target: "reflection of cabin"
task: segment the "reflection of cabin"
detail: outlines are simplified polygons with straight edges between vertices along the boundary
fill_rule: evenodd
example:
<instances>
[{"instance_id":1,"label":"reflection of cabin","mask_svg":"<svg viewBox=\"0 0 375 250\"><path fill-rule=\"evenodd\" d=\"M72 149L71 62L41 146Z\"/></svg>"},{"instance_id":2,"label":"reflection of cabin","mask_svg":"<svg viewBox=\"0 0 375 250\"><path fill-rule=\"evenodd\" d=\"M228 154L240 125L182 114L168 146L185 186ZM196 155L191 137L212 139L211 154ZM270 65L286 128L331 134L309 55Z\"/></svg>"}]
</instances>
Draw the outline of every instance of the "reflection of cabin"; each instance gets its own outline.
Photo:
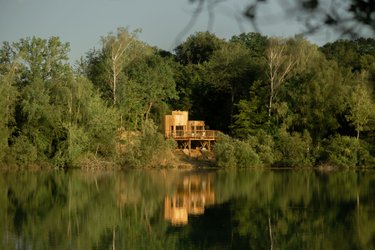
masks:
<instances>
[{"instance_id":1,"label":"reflection of cabin","mask_svg":"<svg viewBox=\"0 0 375 250\"><path fill-rule=\"evenodd\" d=\"M172 115L165 115L163 122L163 129L165 138L172 138L185 147L191 149L191 145L192 141L200 143L200 147L210 150L211 146L211 142L216 140L217 136L217 131L213 130L206 130L204 121L189 121L187 111L172 111Z\"/></svg>"},{"instance_id":2,"label":"reflection of cabin","mask_svg":"<svg viewBox=\"0 0 375 250\"><path fill-rule=\"evenodd\" d=\"M215 196L213 190L211 190L211 179L209 175L205 177L196 175L184 177L182 184L178 188L177 193L171 197L167 196L164 202L164 218L172 223L172 225L182 225L187 224L188 220L188 215L200 215L204 213L205 206L214 204Z\"/></svg>"}]
</instances>

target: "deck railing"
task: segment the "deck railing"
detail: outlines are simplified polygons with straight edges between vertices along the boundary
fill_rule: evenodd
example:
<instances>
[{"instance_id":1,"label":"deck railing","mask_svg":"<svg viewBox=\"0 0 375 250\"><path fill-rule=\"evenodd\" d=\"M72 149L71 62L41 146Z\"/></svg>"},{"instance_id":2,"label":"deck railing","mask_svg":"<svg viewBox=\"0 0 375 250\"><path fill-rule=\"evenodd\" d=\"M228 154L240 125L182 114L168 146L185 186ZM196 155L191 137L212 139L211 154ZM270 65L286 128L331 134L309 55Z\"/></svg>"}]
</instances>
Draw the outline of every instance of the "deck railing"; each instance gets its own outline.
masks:
<instances>
[{"instance_id":1,"label":"deck railing","mask_svg":"<svg viewBox=\"0 0 375 250\"><path fill-rule=\"evenodd\" d=\"M176 140L216 140L219 131L215 130L194 130L196 131L188 130L178 130L176 131L166 131L165 133L165 137L168 138L172 138Z\"/></svg>"}]
</instances>

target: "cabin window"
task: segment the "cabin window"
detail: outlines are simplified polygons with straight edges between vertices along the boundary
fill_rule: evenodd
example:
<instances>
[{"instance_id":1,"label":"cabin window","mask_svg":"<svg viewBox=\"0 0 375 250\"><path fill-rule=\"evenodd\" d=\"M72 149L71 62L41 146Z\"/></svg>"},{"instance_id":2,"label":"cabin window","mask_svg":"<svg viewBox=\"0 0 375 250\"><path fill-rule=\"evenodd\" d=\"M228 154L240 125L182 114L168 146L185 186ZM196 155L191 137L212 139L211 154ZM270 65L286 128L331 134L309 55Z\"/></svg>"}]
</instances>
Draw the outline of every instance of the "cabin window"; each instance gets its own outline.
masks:
<instances>
[{"instance_id":1,"label":"cabin window","mask_svg":"<svg viewBox=\"0 0 375 250\"><path fill-rule=\"evenodd\" d=\"M176 135L179 136L183 136L184 134L184 126L176 126Z\"/></svg>"},{"instance_id":2,"label":"cabin window","mask_svg":"<svg viewBox=\"0 0 375 250\"><path fill-rule=\"evenodd\" d=\"M202 126L196 126L196 130L198 135L202 136L203 134L204 127Z\"/></svg>"}]
</instances>

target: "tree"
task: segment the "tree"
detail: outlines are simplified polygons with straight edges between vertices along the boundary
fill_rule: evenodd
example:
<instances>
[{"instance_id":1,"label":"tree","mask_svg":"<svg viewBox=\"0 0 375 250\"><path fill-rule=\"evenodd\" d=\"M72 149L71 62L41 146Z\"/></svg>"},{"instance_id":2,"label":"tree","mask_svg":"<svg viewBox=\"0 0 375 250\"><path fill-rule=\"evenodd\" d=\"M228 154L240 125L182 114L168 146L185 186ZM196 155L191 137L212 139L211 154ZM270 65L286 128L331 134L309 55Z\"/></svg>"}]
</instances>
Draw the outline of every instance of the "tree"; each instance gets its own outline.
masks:
<instances>
[{"instance_id":1,"label":"tree","mask_svg":"<svg viewBox=\"0 0 375 250\"><path fill-rule=\"evenodd\" d=\"M21 40L12 44L7 43L0 49L0 131L1 137L0 144L1 152L7 153L8 162L27 166L36 162L40 164L52 164L58 167L64 167L71 166L77 163L77 159L91 153L97 156L110 158L115 150L114 141L117 125L117 113L112 108L108 108L104 102L93 88L92 83L82 76L74 75L72 68L67 64L69 45L61 42L59 38L53 37L48 40L34 37ZM4 155L0 154L0 160L4 160Z\"/></svg>"},{"instance_id":2,"label":"tree","mask_svg":"<svg viewBox=\"0 0 375 250\"><path fill-rule=\"evenodd\" d=\"M29 158L27 154L37 152L37 157L40 162L47 162L52 159L58 150L56 147L58 141L64 137L64 132L60 124L62 112L65 108L61 103L61 95L65 88L65 84L72 78L72 73L67 62L68 58L69 44L61 42L58 37L52 37L48 39L43 39L34 37L30 38L22 39L18 42L13 43L11 47L11 53L7 53L7 60L12 63L17 62L21 62L15 78L15 85L18 89L20 98L17 99L15 106L14 119L15 128L10 140L12 155L17 159L28 159L27 164L37 159L33 156ZM22 150L23 146L31 150Z\"/></svg>"},{"instance_id":3,"label":"tree","mask_svg":"<svg viewBox=\"0 0 375 250\"><path fill-rule=\"evenodd\" d=\"M260 80L254 82L250 88L249 95L248 99L243 99L239 101L236 105L236 109L238 110L238 113L234 115L234 121L231 126L232 132L233 135L239 138L245 139L252 135L256 135L259 130L263 129L267 129L265 125L267 124L268 119L266 105L264 101L266 96L264 82Z\"/></svg>"},{"instance_id":4,"label":"tree","mask_svg":"<svg viewBox=\"0 0 375 250\"><path fill-rule=\"evenodd\" d=\"M184 65L191 64L200 64L205 62L209 60L214 52L219 49L225 42L217 37L213 34L208 32L198 32L188 38L185 42L176 47L175 51L177 60Z\"/></svg>"},{"instance_id":5,"label":"tree","mask_svg":"<svg viewBox=\"0 0 375 250\"><path fill-rule=\"evenodd\" d=\"M0 85L0 162L2 162L6 155L8 151L9 147L9 142L14 131L15 120L14 117L16 105L17 98L19 93L15 86L15 78L19 67L18 63L15 59L11 64L4 63L1 64ZM4 52L5 48L0 51ZM1 57L2 60L6 58Z\"/></svg>"},{"instance_id":6,"label":"tree","mask_svg":"<svg viewBox=\"0 0 375 250\"><path fill-rule=\"evenodd\" d=\"M57 143L57 151L54 161L60 165L76 165L78 161L87 155L91 154L99 158L111 159L115 152L115 132L118 125L118 111L113 107L107 107L106 103L101 99L98 92L94 88L92 83L87 78L80 76L76 76L65 84L66 88L61 92L61 105L66 106L66 109L61 110L61 124L59 124L63 129L63 135Z\"/></svg>"},{"instance_id":7,"label":"tree","mask_svg":"<svg viewBox=\"0 0 375 250\"><path fill-rule=\"evenodd\" d=\"M353 72L360 72L364 70L369 70L375 62L375 40L371 38L361 38L353 40L343 40L341 39L331 43L326 44L320 48L325 55L328 60L335 60L342 68L349 69Z\"/></svg>"},{"instance_id":8,"label":"tree","mask_svg":"<svg viewBox=\"0 0 375 250\"><path fill-rule=\"evenodd\" d=\"M105 56L105 60L107 69L110 73L110 79L108 79L108 82L111 87L112 91L112 97L114 106L117 102L117 94L118 82L121 75L125 66L126 66L133 60L139 56L140 48L144 46L137 40L137 35L141 30L136 30L131 33L125 28L117 28L117 34L110 33L105 37L102 38L103 49L103 53Z\"/></svg>"},{"instance_id":9,"label":"tree","mask_svg":"<svg viewBox=\"0 0 375 250\"><path fill-rule=\"evenodd\" d=\"M363 81L362 81L354 86L349 98L350 98L348 103L350 108L349 113L346 117L352 124L354 126L357 133L356 137L359 141L360 132L366 130L370 119L374 119L375 109L375 105L372 98L371 94L371 90L367 87ZM363 72L361 78L364 79L365 72Z\"/></svg>"},{"instance_id":10,"label":"tree","mask_svg":"<svg viewBox=\"0 0 375 250\"><path fill-rule=\"evenodd\" d=\"M206 74L208 75L210 83L218 91L225 93L229 98L229 108L228 106L230 122L232 119L234 110L234 104L247 95L252 78L254 76L253 72L255 68L252 61L249 50L243 44L234 42L223 45L221 49L214 52L210 61L206 65Z\"/></svg>"},{"instance_id":11,"label":"tree","mask_svg":"<svg viewBox=\"0 0 375 250\"><path fill-rule=\"evenodd\" d=\"M346 110L346 100L348 96L348 87L352 82L352 76L350 72L345 72L333 61L328 61L322 53L315 47L311 47L303 50L305 54L311 54L310 58L306 67L290 77L287 84L280 93L280 99L287 103L288 113L286 119L288 122L288 131L296 131L301 133L306 129L311 134L314 144L338 132L338 129L344 129L346 121L343 122L344 115Z\"/></svg>"},{"instance_id":12,"label":"tree","mask_svg":"<svg viewBox=\"0 0 375 250\"><path fill-rule=\"evenodd\" d=\"M65 73L69 71L68 58L68 54L70 50L69 43L62 43L58 37L52 37L48 39L44 39L35 37L30 38L21 39L13 44L13 53L20 54L23 61L22 65L23 67L22 79L18 83L22 86L26 85L37 79L44 81L57 80L63 80L70 75Z\"/></svg>"},{"instance_id":13,"label":"tree","mask_svg":"<svg viewBox=\"0 0 375 250\"><path fill-rule=\"evenodd\" d=\"M177 94L173 74L172 68L167 60L157 55L152 55L135 61L130 66L127 72L129 79L129 83L134 86L130 86L133 90L133 92L126 91L124 98L134 96L139 98L135 104L140 105L141 109L139 115L141 115L144 122L148 120L152 109L156 104L177 98ZM128 103L126 104L130 105L132 104Z\"/></svg>"},{"instance_id":14,"label":"tree","mask_svg":"<svg viewBox=\"0 0 375 250\"><path fill-rule=\"evenodd\" d=\"M266 50L268 44L268 40L267 36L265 36L259 33L253 32L249 32L251 33L242 33L238 35L233 36L230 40L230 42L237 42L242 44L250 50L251 56L254 59L261 60L265 58Z\"/></svg>"},{"instance_id":15,"label":"tree","mask_svg":"<svg viewBox=\"0 0 375 250\"><path fill-rule=\"evenodd\" d=\"M270 93L269 97L268 114L270 118L272 113L274 103L281 86L285 81L288 75L292 70L296 62L295 58L290 55L287 50L287 41L283 39L271 38L269 41L269 45L266 52L267 61L268 67L267 71L270 85Z\"/></svg>"}]
</instances>

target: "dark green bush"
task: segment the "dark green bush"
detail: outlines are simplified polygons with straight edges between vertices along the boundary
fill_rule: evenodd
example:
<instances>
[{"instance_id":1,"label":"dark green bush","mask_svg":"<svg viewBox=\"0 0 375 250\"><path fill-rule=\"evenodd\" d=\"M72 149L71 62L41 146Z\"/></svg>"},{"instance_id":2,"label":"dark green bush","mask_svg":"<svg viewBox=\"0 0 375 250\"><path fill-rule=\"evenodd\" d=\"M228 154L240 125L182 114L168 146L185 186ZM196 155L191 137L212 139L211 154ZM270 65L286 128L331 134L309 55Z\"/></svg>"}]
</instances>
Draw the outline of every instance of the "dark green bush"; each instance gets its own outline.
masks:
<instances>
[{"instance_id":1,"label":"dark green bush","mask_svg":"<svg viewBox=\"0 0 375 250\"><path fill-rule=\"evenodd\" d=\"M253 149L249 143L232 138L226 135L221 134L217 142L214 147L214 152L216 160L216 164L220 167L247 167L259 165L260 161L259 157Z\"/></svg>"},{"instance_id":2,"label":"dark green bush","mask_svg":"<svg viewBox=\"0 0 375 250\"><path fill-rule=\"evenodd\" d=\"M374 164L375 160L371 155L369 151L369 146L365 142L353 137L336 135L328 140L325 151L325 160L330 164L342 167L370 166Z\"/></svg>"},{"instance_id":3,"label":"dark green bush","mask_svg":"<svg viewBox=\"0 0 375 250\"><path fill-rule=\"evenodd\" d=\"M259 165L261 162L258 155L257 154L253 149L250 144L247 143L243 141L239 140L235 141L235 149L234 153L237 167L249 167Z\"/></svg>"},{"instance_id":4,"label":"dark green bush","mask_svg":"<svg viewBox=\"0 0 375 250\"><path fill-rule=\"evenodd\" d=\"M356 167L358 160L357 156L359 155L357 153L359 145L357 139L353 137L336 135L329 140L326 149L326 155L328 163L339 166L344 167Z\"/></svg>"},{"instance_id":5,"label":"dark green bush","mask_svg":"<svg viewBox=\"0 0 375 250\"><path fill-rule=\"evenodd\" d=\"M26 136L20 136L15 139L14 143L11 147L11 158L15 160L19 165L26 165L24 166L30 165L36 162L37 158L38 158L37 149L29 140Z\"/></svg>"},{"instance_id":6,"label":"dark green bush","mask_svg":"<svg viewBox=\"0 0 375 250\"><path fill-rule=\"evenodd\" d=\"M128 139L125 143L125 150L120 155L120 162L123 166L128 167L151 167L166 166L172 162L173 158L173 154L172 150L177 147L176 142L172 140L165 140L164 136L158 132L153 124L150 122L145 125L142 133L136 133Z\"/></svg>"},{"instance_id":7,"label":"dark green bush","mask_svg":"<svg viewBox=\"0 0 375 250\"><path fill-rule=\"evenodd\" d=\"M279 164L283 166L298 167L310 166L314 163L314 159L311 154L312 144L312 140L308 132L305 132L302 134L295 132L291 134L284 130L280 130L277 139L277 148L281 155L279 162Z\"/></svg>"},{"instance_id":8,"label":"dark green bush","mask_svg":"<svg viewBox=\"0 0 375 250\"><path fill-rule=\"evenodd\" d=\"M248 138L247 143L250 144L253 149L258 155L260 160L263 165L270 166L279 158L279 156L278 152L274 149L275 145L272 136L268 134L262 130L260 130L257 134L256 136L252 136Z\"/></svg>"}]
</instances>

